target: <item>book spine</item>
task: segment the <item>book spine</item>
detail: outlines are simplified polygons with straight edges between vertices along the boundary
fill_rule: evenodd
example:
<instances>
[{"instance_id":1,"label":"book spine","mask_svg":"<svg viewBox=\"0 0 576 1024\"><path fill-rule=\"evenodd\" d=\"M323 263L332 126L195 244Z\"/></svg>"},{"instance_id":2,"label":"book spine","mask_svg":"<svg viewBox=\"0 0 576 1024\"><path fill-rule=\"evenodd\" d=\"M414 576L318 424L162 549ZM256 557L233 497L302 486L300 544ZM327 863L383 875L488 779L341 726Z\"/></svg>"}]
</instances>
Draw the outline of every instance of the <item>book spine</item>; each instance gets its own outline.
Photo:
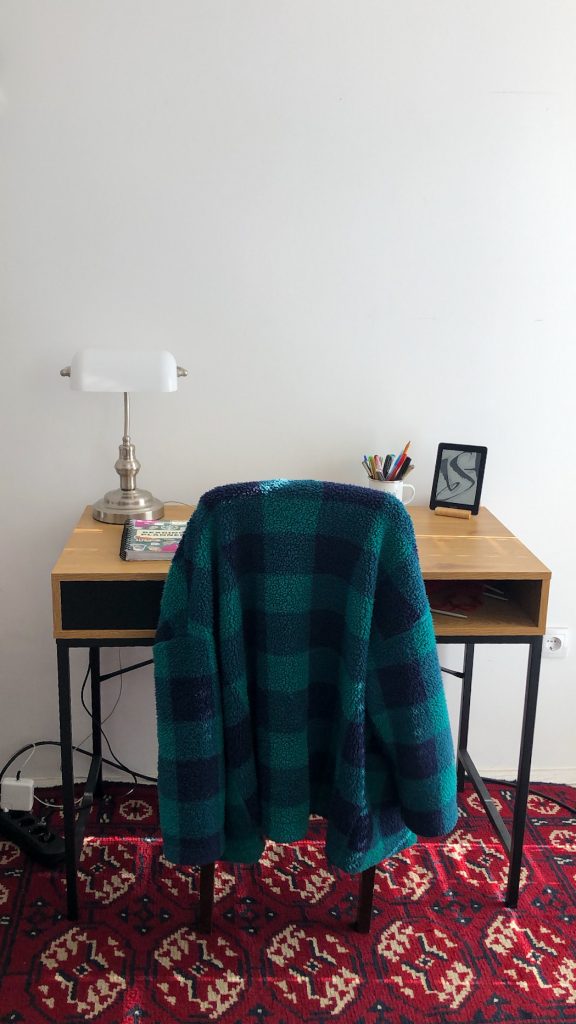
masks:
<instances>
[{"instance_id":1,"label":"book spine","mask_svg":"<svg viewBox=\"0 0 576 1024\"><path fill-rule=\"evenodd\" d=\"M129 541L130 531L130 523L127 521L124 525L122 534L119 554L122 559L127 560L127 549Z\"/></svg>"}]
</instances>

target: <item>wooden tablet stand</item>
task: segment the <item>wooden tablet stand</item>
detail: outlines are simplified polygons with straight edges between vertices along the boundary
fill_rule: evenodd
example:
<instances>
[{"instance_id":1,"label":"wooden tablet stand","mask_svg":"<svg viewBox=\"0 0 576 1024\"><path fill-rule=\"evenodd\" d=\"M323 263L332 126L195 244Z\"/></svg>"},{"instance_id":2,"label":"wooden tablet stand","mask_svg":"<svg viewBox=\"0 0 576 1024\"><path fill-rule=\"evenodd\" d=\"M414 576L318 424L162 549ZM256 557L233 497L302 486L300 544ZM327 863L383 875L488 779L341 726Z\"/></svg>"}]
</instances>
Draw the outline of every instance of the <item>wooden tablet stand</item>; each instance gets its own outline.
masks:
<instances>
[{"instance_id":1,"label":"wooden tablet stand","mask_svg":"<svg viewBox=\"0 0 576 1024\"><path fill-rule=\"evenodd\" d=\"M471 510L442 507L436 507L433 512L437 515L450 517L464 519L469 519L471 516Z\"/></svg>"}]
</instances>

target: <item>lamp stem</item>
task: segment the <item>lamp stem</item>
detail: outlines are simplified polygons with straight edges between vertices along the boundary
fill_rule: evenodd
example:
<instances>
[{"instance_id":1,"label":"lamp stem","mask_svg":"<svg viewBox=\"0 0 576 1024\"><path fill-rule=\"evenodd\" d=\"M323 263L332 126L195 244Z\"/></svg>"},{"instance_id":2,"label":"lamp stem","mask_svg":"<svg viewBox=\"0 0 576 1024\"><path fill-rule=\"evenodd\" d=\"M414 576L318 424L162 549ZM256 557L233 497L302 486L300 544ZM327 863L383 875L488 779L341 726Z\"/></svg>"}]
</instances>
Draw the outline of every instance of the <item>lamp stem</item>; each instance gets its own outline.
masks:
<instances>
[{"instance_id":1,"label":"lamp stem","mask_svg":"<svg viewBox=\"0 0 576 1024\"><path fill-rule=\"evenodd\" d=\"M103 499L93 505L93 518L108 523L124 523L128 518L154 519L164 517L164 505L149 492L136 487L136 478L140 468L140 463L136 457L135 448L130 439L130 401L128 392L124 392L124 434L115 467L120 479L120 488L106 493Z\"/></svg>"},{"instance_id":2,"label":"lamp stem","mask_svg":"<svg viewBox=\"0 0 576 1024\"><path fill-rule=\"evenodd\" d=\"M124 429L123 444L130 444L130 406L129 393L124 391Z\"/></svg>"}]
</instances>

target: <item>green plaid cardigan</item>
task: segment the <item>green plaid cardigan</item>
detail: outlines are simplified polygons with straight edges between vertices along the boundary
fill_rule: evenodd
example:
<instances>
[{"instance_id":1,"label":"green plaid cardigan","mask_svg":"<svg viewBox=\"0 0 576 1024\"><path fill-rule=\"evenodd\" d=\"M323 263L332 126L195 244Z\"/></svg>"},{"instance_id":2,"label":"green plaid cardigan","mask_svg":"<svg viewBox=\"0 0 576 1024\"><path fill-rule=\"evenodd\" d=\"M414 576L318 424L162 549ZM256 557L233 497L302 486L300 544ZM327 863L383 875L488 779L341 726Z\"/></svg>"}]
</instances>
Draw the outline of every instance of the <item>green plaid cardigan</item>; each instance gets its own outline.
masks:
<instances>
[{"instance_id":1,"label":"green plaid cardigan","mask_svg":"<svg viewBox=\"0 0 576 1024\"><path fill-rule=\"evenodd\" d=\"M430 611L422 579L410 516L397 498L362 487L312 481L276 480L221 486L203 495L188 525L168 573L154 649L159 755L159 808L165 856L174 863L202 865L219 859L251 863L263 852L265 836L283 843L305 837L311 812L327 818L326 851L329 861L349 873L364 870L425 836L445 834L454 827L457 816L454 754Z\"/></svg>"}]
</instances>

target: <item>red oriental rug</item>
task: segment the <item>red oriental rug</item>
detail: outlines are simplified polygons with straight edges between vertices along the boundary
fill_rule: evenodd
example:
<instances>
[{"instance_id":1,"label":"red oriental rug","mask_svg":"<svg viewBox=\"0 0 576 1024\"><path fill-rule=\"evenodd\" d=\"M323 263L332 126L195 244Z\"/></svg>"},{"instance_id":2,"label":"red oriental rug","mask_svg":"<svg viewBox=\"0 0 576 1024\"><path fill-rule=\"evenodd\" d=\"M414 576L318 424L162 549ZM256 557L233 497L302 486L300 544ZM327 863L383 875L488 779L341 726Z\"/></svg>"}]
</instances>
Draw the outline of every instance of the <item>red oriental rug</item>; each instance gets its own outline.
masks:
<instances>
[{"instance_id":1,"label":"red oriental rug","mask_svg":"<svg viewBox=\"0 0 576 1024\"><path fill-rule=\"evenodd\" d=\"M305 842L292 846L270 844L257 867L218 866L214 934L205 938L195 931L198 873L173 867L161 857L154 787L107 784L107 796L92 812L96 837L86 842L81 865L81 920L71 923L64 915L65 889L61 871L50 872L33 863L11 842L0 842L0 1021L4 1024L95 1022L101 1024L157 1024L211 1021L220 1024L339 1022L354 1024L475 1024L576 1021L576 816L554 803L554 796L574 807L576 792L566 787L541 786L547 797L531 796L520 903L515 912L502 903L508 864L471 788L461 798L459 827L445 840L424 842L384 863L377 872L374 921L369 936L353 931L358 881L331 871L324 860L320 821ZM510 817L513 789L493 784L489 787L506 820ZM51 824L58 826L59 811L52 811Z\"/></svg>"}]
</instances>

